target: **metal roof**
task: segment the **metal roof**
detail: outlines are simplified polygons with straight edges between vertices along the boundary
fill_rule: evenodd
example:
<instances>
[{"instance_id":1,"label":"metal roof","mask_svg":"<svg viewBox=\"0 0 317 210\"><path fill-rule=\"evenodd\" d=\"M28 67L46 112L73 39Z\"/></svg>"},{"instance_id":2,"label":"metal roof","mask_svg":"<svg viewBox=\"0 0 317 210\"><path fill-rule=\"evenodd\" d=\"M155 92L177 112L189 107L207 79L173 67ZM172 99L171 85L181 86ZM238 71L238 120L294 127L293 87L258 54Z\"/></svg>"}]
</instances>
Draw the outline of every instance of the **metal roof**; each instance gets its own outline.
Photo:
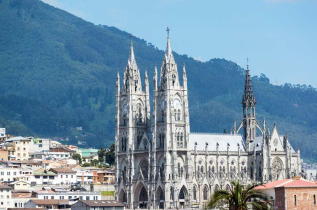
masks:
<instances>
[{"instance_id":1,"label":"metal roof","mask_svg":"<svg viewBox=\"0 0 317 210\"><path fill-rule=\"evenodd\" d=\"M192 150L195 150L195 146L196 146L196 150L201 151L205 151L206 149L206 144L208 144L208 151L217 151L217 143L218 145L218 150L221 151L227 151L228 145L229 143L229 151L238 151L238 145L240 145L240 151L243 152L245 151L245 148L242 136L241 135L227 134L219 134L199 133L191 133L190 135L191 147Z\"/></svg>"}]
</instances>

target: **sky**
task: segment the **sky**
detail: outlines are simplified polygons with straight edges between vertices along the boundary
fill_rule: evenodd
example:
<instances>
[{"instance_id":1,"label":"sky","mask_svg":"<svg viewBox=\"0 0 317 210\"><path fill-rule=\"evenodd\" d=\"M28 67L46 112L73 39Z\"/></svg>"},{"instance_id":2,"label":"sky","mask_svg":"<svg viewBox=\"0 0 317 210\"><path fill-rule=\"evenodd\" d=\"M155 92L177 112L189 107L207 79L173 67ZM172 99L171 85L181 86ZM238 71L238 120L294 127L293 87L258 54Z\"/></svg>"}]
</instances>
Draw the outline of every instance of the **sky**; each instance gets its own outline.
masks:
<instances>
[{"instance_id":1,"label":"sky","mask_svg":"<svg viewBox=\"0 0 317 210\"><path fill-rule=\"evenodd\" d=\"M317 88L317 0L131 0L41 0L56 7L67 11L92 23L113 26L130 33L151 43L160 49L164 50L166 45L166 26L170 28L170 38L173 51L187 55L203 62L215 58L224 58L232 61L245 68L248 57L251 74L256 75L263 73L270 78L271 84L280 85L286 83L311 85Z\"/></svg>"}]
</instances>

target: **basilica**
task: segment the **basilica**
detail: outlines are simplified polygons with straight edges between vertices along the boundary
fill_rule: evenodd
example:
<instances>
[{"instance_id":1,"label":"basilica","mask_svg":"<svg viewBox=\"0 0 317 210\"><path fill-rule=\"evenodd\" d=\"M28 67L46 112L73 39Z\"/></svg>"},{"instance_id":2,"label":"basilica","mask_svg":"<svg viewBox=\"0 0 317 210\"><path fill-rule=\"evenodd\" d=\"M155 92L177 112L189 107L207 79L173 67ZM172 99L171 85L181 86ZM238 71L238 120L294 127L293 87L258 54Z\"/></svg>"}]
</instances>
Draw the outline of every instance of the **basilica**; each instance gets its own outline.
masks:
<instances>
[{"instance_id":1,"label":"basilica","mask_svg":"<svg viewBox=\"0 0 317 210\"><path fill-rule=\"evenodd\" d=\"M168 29L167 45L160 72L154 67L152 104L150 100L149 83L147 72L145 72L143 85L135 57L131 38L130 53L123 77L122 84L118 72L116 84L116 110L115 161L116 173L115 196L117 200L125 204L127 209L142 208L161 209L202 208L206 205L212 193L220 189L227 190L230 186L231 181L238 181L245 185L252 183L261 183L293 177L300 174L300 150L295 151L290 144L287 135L280 136L275 125L271 132L266 126L265 120L259 122L256 116L256 103L248 65L245 74L244 92L242 98L242 122L233 125L232 132L225 134L194 133L190 132L190 119L188 97L187 78L185 64L180 75L172 53ZM182 77L182 85L178 76Z\"/></svg>"}]
</instances>

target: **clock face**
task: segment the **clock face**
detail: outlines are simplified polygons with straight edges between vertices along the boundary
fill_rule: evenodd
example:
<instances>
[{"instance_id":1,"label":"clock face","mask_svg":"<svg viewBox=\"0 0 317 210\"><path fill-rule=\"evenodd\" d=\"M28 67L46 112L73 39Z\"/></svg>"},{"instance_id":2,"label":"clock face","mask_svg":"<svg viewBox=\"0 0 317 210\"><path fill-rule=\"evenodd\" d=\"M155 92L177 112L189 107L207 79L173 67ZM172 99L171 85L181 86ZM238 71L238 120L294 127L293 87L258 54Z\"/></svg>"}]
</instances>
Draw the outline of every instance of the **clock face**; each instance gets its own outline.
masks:
<instances>
[{"instance_id":1,"label":"clock face","mask_svg":"<svg viewBox=\"0 0 317 210\"><path fill-rule=\"evenodd\" d=\"M174 99L174 108L178 108L182 105L181 104L179 99Z\"/></svg>"},{"instance_id":2,"label":"clock face","mask_svg":"<svg viewBox=\"0 0 317 210\"><path fill-rule=\"evenodd\" d=\"M166 107L166 101L167 100L163 99L161 101L161 108L164 110Z\"/></svg>"},{"instance_id":3,"label":"clock face","mask_svg":"<svg viewBox=\"0 0 317 210\"><path fill-rule=\"evenodd\" d=\"M128 107L127 103L126 105L125 103L122 108L124 109L122 109L123 113L127 113Z\"/></svg>"},{"instance_id":4,"label":"clock face","mask_svg":"<svg viewBox=\"0 0 317 210\"><path fill-rule=\"evenodd\" d=\"M277 147L278 141L278 139L274 139L274 143L273 141L275 147L276 145Z\"/></svg>"}]
</instances>

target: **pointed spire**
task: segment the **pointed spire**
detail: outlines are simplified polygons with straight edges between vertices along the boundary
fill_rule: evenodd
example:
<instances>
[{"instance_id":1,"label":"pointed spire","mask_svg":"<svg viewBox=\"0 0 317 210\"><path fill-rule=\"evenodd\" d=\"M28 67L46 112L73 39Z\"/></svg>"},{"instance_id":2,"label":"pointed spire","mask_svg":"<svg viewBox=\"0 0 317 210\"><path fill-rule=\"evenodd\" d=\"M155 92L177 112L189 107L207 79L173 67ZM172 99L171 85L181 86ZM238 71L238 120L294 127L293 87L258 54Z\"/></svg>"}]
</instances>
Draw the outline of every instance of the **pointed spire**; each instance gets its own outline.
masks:
<instances>
[{"instance_id":1,"label":"pointed spire","mask_svg":"<svg viewBox=\"0 0 317 210\"><path fill-rule=\"evenodd\" d=\"M130 49L129 60L128 61L131 66L133 66L133 63L136 63L135 58L133 46L133 42L132 41L133 36L134 35L130 34Z\"/></svg>"},{"instance_id":2,"label":"pointed spire","mask_svg":"<svg viewBox=\"0 0 317 210\"><path fill-rule=\"evenodd\" d=\"M249 71L250 71L249 69L248 58L247 61L247 66L245 82L245 89L244 91L242 103L244 107L254 107L256 103L252 85L251 78Z\"/></svg>"},{"instance_id":3,"label":"pointed spire","mask_svg":"<svg viewBox=\"0 0 317 210\"><path fill-rule=\"evenodd\" d=\"M145 71L145 79L149 79L148 78L147 68Z\"/></svg>"},{"instance_id":4,"label":"pointed spire","mask_svg":"<svg viewBox=\"0 0 317 210\"><path fill-rule=\"evenodd\" d=\"M157 88L157 67L155 64L155 68L153 78L153 84L154 88L153 86L154 92Z\"/></svg>"},{"instance_id":5,"label":"pointed spire","mask_svg":"<svg viewBox=\"0 0 317 210\"><path fill-rule=\"evenodd\" d=\"M186 73L185 62L183 65L183 75L186 76L187 76Z\"/></svg>"},{"instance_id":6,"label":"pointed spire","mask_svg":"<svg viewBox=\"0 0 317 210\"><path fill-rule=\"evenodd\" d=\"M170 29L168 26L166 30L167 32L167 44L165 54L165 58L166 56L167 61L171 61L171 58L173 58L173 56L170 43L170 39L169 34Z\"/></svg>"}]
</instances>

